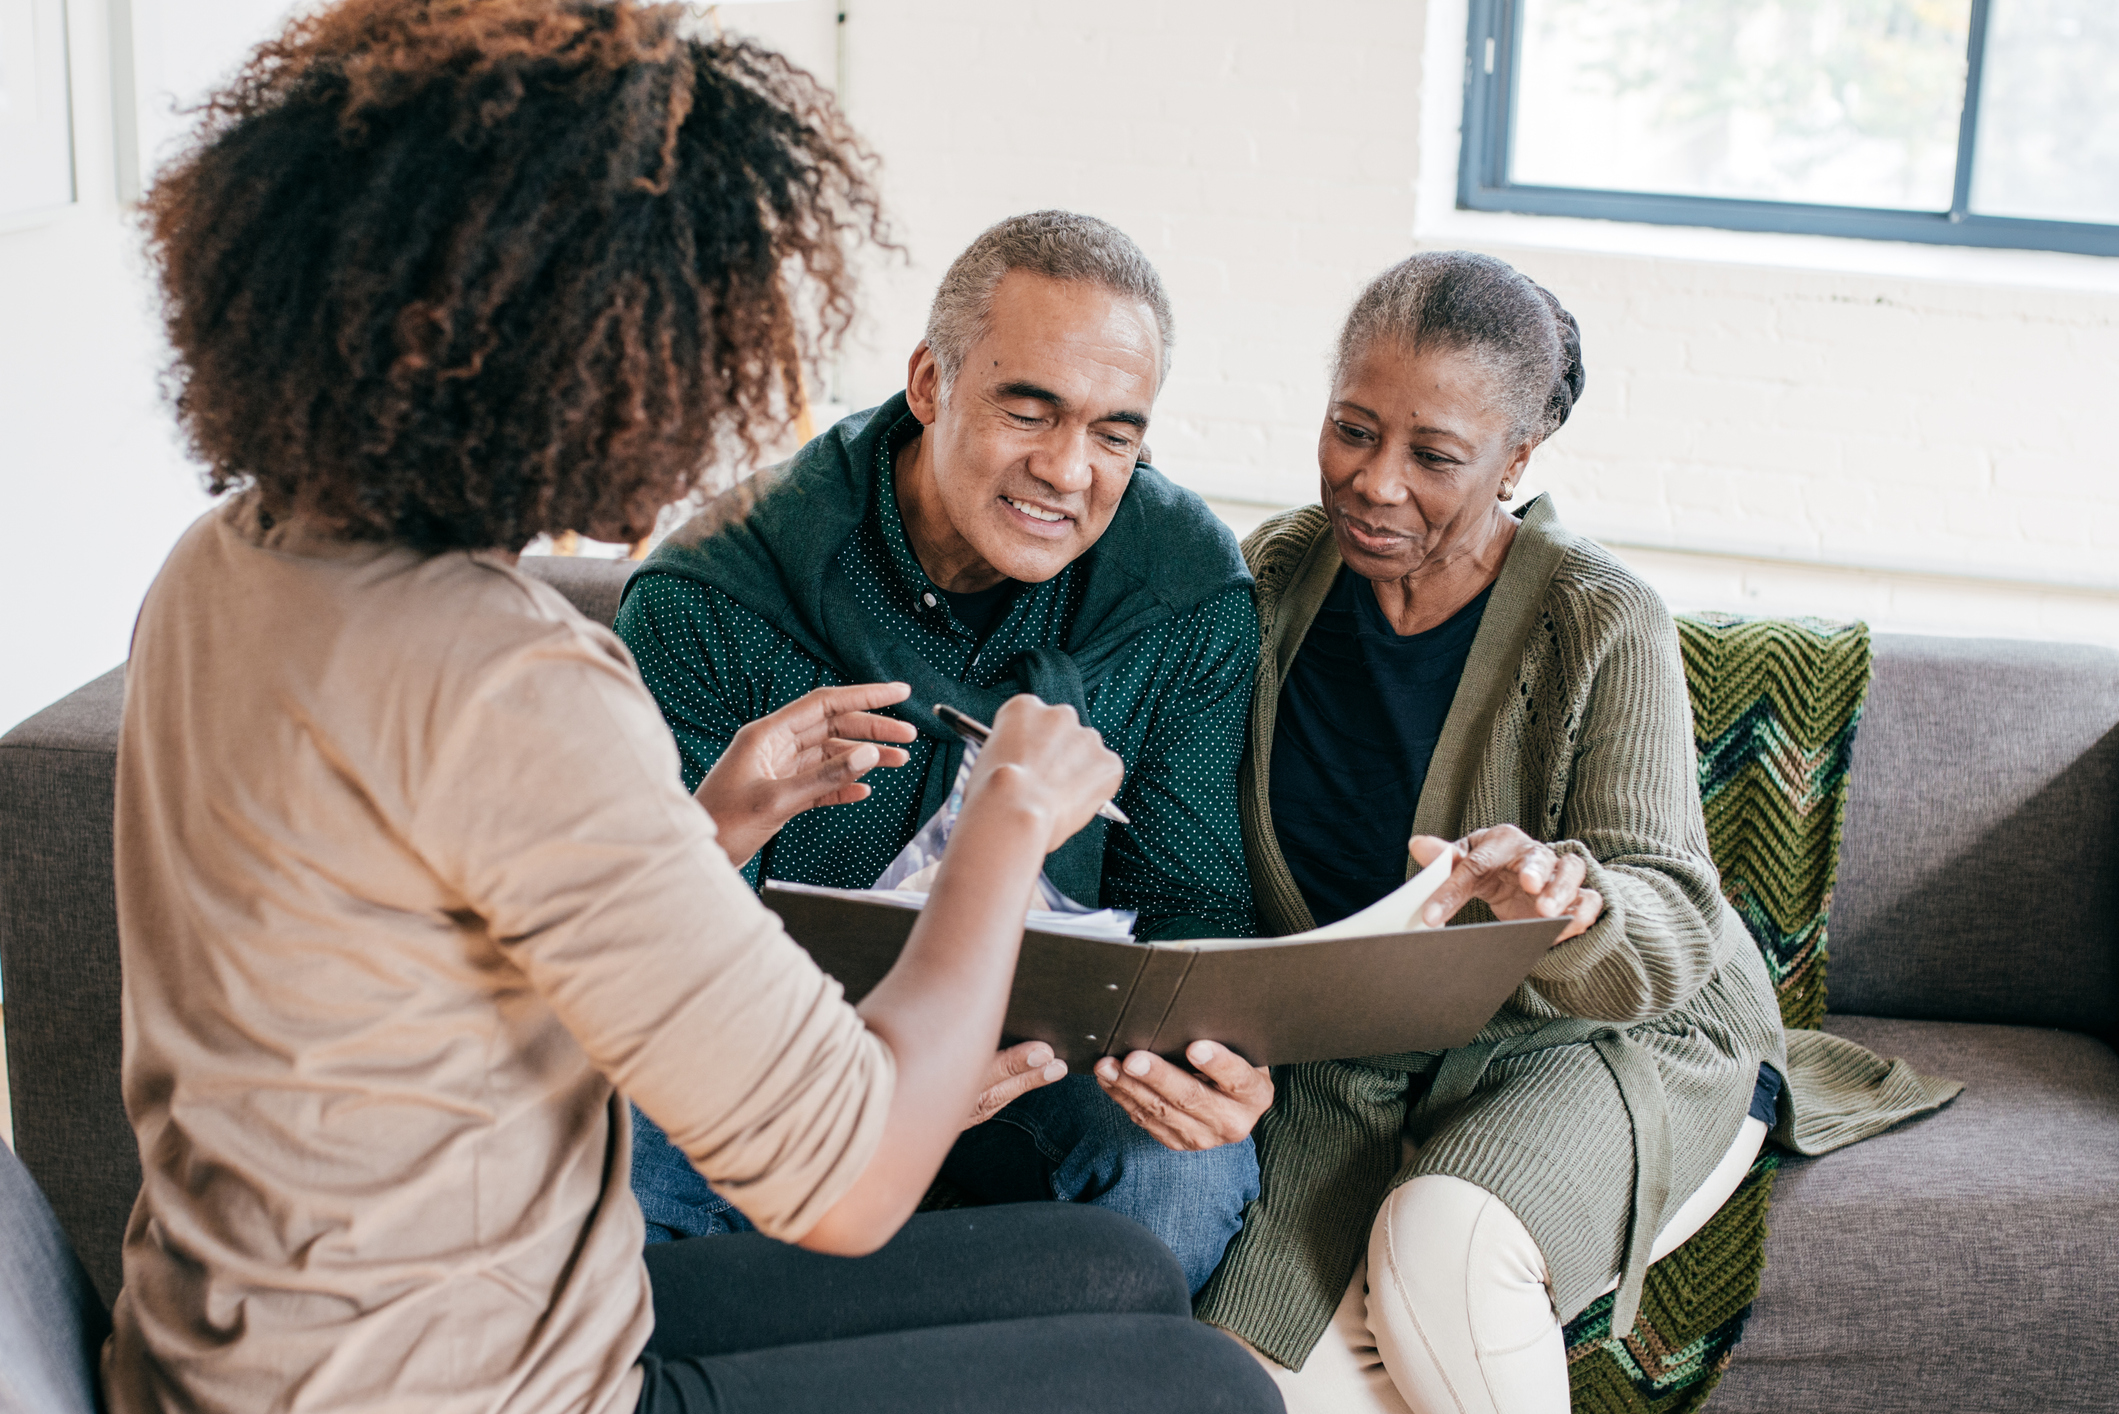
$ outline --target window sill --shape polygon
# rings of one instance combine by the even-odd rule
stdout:
[[[1982,565],[1908,559],[1884,554],[1859,555],[1806,546],[1730,541],[1690,534],[1666,533],[1601,521],[1594,516],[1576,513],[1567,518],[1570,531],[1611,548],[1726,561],[1741,561],[1809,570],[1930,580],[1963,587],[2002,586],[2016,590],[2108,597],[2119,596],[2119,577],[2043,572],[2024,565]],[[1201,490],[1209,507],[1241,539],[1265,520],[1300,503],[1224,496]],[[1540,488],[1527,484],[1525,493],[1535,495]]]
[[[81,208],[77,201],[61,203],[0,215],[0,235],[10,234],[54,224],[71,216]]]
[[[1433,210],[1425,190],[1413,234],[1424,246],[1489,245],[1823,272],[1890,276],[1983,285],[2119,293],[2119,258],[2051,252],[1963,247],[1837,237],[1737,231],[1569,217],[1470,211],[1455,207],[1453,191]],[[1454,182],[1454,161],[1445,177]]]

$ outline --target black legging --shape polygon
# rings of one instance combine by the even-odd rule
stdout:
[[[1085,1206],[1047,1202],[916,1215],[879,1253],[858,1260],[817,1255],[752,1234],[704,1237],[647,1248],[657,1327],[644,1355],[640,1414],[901,1414],[1279,1414],[1283,1404],[1273,1382],[1230,1337],[1192,1321],[1183,1272],[1161,1242],[1127,1219]]]

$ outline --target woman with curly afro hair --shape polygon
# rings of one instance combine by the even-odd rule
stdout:
[[[1018,697],[998,715],[939,881],[894,970],[856,1009],[784,933],[717,842],[715,810],[771,820],[864,795],[863,773],[901,759],[900,684],[819,691],[746,727],[694,800],[682,790],[676,748],[623,646],[516,564],[523,546],[550,531],[635,539],[725,460],[781,436],[802,361],[839,338],[852,311],[851,255],[881,229],[868,158],[813,80],[758,47],[688,37],[676,7],[580,0],[352,0],[298,18],[254,54],[144,205],[162,285],[177,415],[222,501],[181,538],[145,599],[129,663],[116,818],[127,1102],[144,1166],[102,1378],[114,1414],[201,1408],[579,1411],[1279,1408],[1277,1396],[1232,1342],[1190,1322],[1183,1274],[1154,1238],[1096,1210],[1059,1204],[909,1218],[968,1112],[998,1036],[1027,897],[1043,858],[1118,788],[1120,763],[1069,711]],[[666,1245],[643,1265],[641,1217],[628,1188],[629,1096],[760,1229],[760,1236]]]

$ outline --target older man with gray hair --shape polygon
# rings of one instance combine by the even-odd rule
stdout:
[[[677,738],[692,789],[748,723],[769,712],[808,713],[815,786],[758,802],[748,827],[721,840],[750,877],[867,888],[946,798],[962,753],[931,707],[946,702],[983,720],[1020,691],[1072,706],[1125,761],[1124,826],[1096,821],[1049,857],[1047,875],[1074,900],[1136,910],[1141,937],[1248,936],[1255,928],[1235,796],[1259,632],[1247,573],[1234,539],[1198,499],[1147,465],[1146,431],[1169,362],[1174,321],[1156,270],[1125,234],[1095,218],[1051,210],[1008,219],[985,231],[945,273],[901,395],[838,423],[781,467],[724,496],[657,550],[630,584],[617,624]],[[1141,1221],[1177,1253],[1195,1292],[1213,1271],[1258,1186],[1250,1129],[1274,1094],[1266,1074],[1204,1039],[1181,1067],[1141,1052],[1073,1077],[1041,1042],[1003,1050],[944,1176],[987,1200],[1095,1202]],[[748,1226],[683,1157],[690,1135],[663,1135],[637,1113],[634,1182],[654,1241]],[[895,701],[893,720],[865,710]]]

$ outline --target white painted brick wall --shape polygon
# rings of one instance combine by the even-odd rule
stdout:
[[[1537,458],[1530,485],[1553,492],[1570,522],[1619,546],[1679,605],[1869,616],[1878,626],[2119,641],[2119,455],[2111,443],[2119,368],[2119,292],[2025,287],[2002,278],[1945,280],[1484,243],[1559,293],[1584,326],[1589,385],[1575,419]],[[836,397],[859,406],[895,391],[939,270],[983,226],[1008,213],[1057,204],[1096,213],[1128,229],[1158,263],[1174,295],[1179,331],[1176,364],[1150,436],[1160,465],[1241,520],[1314,495],[1314,445],[1325,394],[1323,362],[1342,311],[1364,281],[1416,246],[1423,89],[1461,53],[1461,18],[1402,0],[1291,7],[1252,0],[1090,0],[1073,4],[849,0],[844,79],[852,118],[885,160],[886,193],[910,257],[870,281],[861,344],[840,366]],[[826,0],[722,9],[732,26],[830,28]],[[1454,152],[1453,131],[1425,150]]]
[[[1543,455],[1542,479],[1598,530],[1654,529],[1674,539],[1952,571],[2119,583],[2119,480],[2106,424],[2116,400],[2108,385],[2119,356],[2119,298],[2012,289],[2006,296],[1917,281],[1536,252],[1522,262],[1567,299],[1584,323],[1592,385],[1578,417]]]
[[[849,19],[849,109],[886,161],[887,191],[913,261],[874,283],[868,304],[876,352],[849,360],[846,396],[869,399],[895,388],[939,270],[976,232],[1000,216],[1041,206],[1068,206],[1105,216],[1130,231],[1161,267],[1179,317],[1175,368],[1150,437],[1159,462],[1188,484],[1220,495],[1269,500],[1307,496],[1327,345],[1340,314],[1363,280],[1409,248],[1420,44],[1417,16],[1401,4],[1356,0],[1332,6],[1329,26],[1259,4],[1121,3],[980,5],[934,0],[862,8],[857,0]]]
[[[1748,238],[1755,263],[1588,253],[1630,229],[1630,248],[1670,248],[1670,234],[1577,222],[1510,227],[1583,233],[1575,251],[1486,230],[1477,239],[1558,290],[1586,327],[1591,385],[1578,417],[1539,458],[1534,480],[1555,493],[1570,521],[1615,543],[1678,605],[1862,615],[1883,626],[2119,641],[2119,593],[2064,586],[2119,583],[2119,465],[2111,441],[2119,351],[2119,276],[2075,281],[2107,292],[2033,288],[1976,273],[2024,258],[1941,260],[1933,250],[1865,248],[1884,276],[1782,269],[1785,238]],[[1252,0],[848,0],[844,77],[852,116],[880,153],[909,260],[871,281],[862,336],[830,392],[858,406],[896,390],[935,278],[951,256],[990,220],[1039,205],[1073,205],[1131,230],[1161,266],[1177,304],[1181,343],[1151,438],[1160,462],[1242,524],[1311,493],[1325,354],[1342,310],[1363,282],[1415,243],[1469,243],[1446,233],[1464,0],[1342,0],[1296,7]],[[138,597],[170,542],[204,502],[154,387],[161,350],[131,217],[116,203],[107,7],[75,4],[69,40],[81,205],[50,225],[0,232],[0,490],[18,532],[0,566],[2,727],[121,659]],[[766,36],[823,77],[834,76],[841,39],[832,0],[719,7],[729,27]],[[2088,262],[2051,259],[2038,277],[2064,287]],[[1808,556],[1883,567],[1865,570],[1783,563]],[[2043,576],[2064,582],[2050,589],[2005,582]]]

